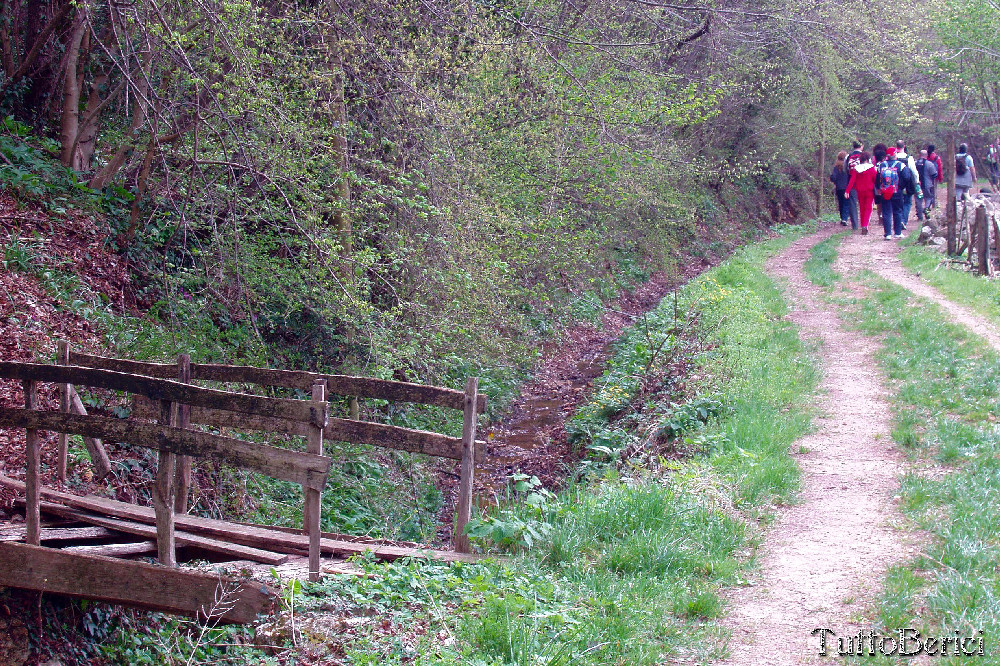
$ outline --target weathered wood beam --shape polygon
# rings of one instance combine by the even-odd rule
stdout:
[[[262,527],[254,527],[190,515],[178,515],[176,519],[177,529],[192,534],[202,534],[273,551],[299,554],[308,552],[308,536],[301,534],[288,534]],[[403,557],[418,557],[451,561],[473,562],[482,559],[475,555],[425,549],[355,543],[323,538],[321,542],[321,553],[348,556],[372,551],[378,559],[394,560]],[[67,506],[144,523],[150,525],[154,524],[155,518],[153,509],[109,499],[90,496],[78,496],[42,487],[41,494],[44,499]],[[24,483],[0,474],[0,485],[23,493]]]
[[[40,528],[40,538],[41,542],[50,541],[107,538],[115,536],[114,532],[102,527],[92,526],[88,527],[58,528]],[[22,527],[3,531],[0,535],[0,541],[20,541],[25,539],[26,529]]]
[[[92,545],[74,546],[65,547],[60,549],[64,552],[87,554],[104,556],[109,557],[126,557],[154,552],[157,550],[155,541],[149,540],[133,543],[123,543]]]
[[[197,380],[253,384],[298,389],[309,392],[316,379],[327,379],[328,394],[354,396],[424,404],[464,410],[464,393],[460,390],[389,380],[341,375],[332,375],[308,372],[216,364],[191,364],[191,378]],[[177,377],[177,364],[140,362],[71,352],[70,363],[74,365],[169,379]],[[482,413],[486,406],[486,395],[477,398],[477,411]]]
[[[462,439],[432,432],[376,423],[331,417],[324,431],[324,439],[370,445],[458,460],[462,458]],[[219,427],[266,432],[279,432],[307,438],[311,425],[303,423],[295,423],[272,418],[196,407],[192,407],[190,413],[191,423]],[[134,403],[134,414],[150,419],[153,415],[152,405],[136,399]],[[485,458],[485,441],[479,440],[476,444],[476,462],[482,462]]]
[[[112,473],[111,463],[103,443],[99,438],[83,437],[84,444],[90,456],[95,472],[95,476],[99,481]],[[69,412],[83,416],[87,416],[87,411],[79,395],[74,386],[67,384],[69,398]]]
[[[178,530],[175,523],[174,537],[176,545],[194,547],[233,558],[243,559],[270,565],[279,565],[288,561],[288,554],[275,552],[243,544],[239,544]],[[49,502],[43,502],[42,506],[46,512],[99,526],[110,530],[154,540],[159,543],[157,527],[128,519],[109,517],[75,509]]]
[[[168,452],[209,458],[239,467],[251,469],[275,478],[318,489],[324,486],[331,462],[329,458],[192,430],[184,430],[169,426],[148,424],[122,419],[37,411],[0,407],[0,427],[30,428],[55,432],[66,432],[133,444]]]
[[[91,599],[227,623],[249,623],[261,613],[271,612],[276,599],[274,592],[259,582],[227,579],[205,573],[166,568],[154,565],[16,543],[0,543],[0,585],[10,587]]]
[[[93,368],[12,362],[0,362],[0,377],[13,379],[48,382],[59,384],[66,383],[124,391],[143,395],[154,400],[178,402],[196,406],[275,417],[292,421],[311,423],[324,428],[328,418],[328,405],[318,406],[309,401],[271,398],[199,387],[174,381]]]
[[[26,482],[25,486],[26,508],[26,542],[35,545],[40,545],[40,490],[41,486],[40,471],[40,446],[36,429],[25,426],[20,426],[26,428],[25,442],[26,446]],[[25,410],[19,410],[33,415],[37,406],[37,382],[25,378],[22,382]]]
[[[465,403],[459,495],[457,500],[455,532],[453,540],[456,552],[471,553],[471,546],[469,538],[465,533],[465,529],[470,519],[474,484],[474,463],[476,451],[477,412],[474,408],[478,389],[478,378],[472,377],[468,379],[465,395]]]

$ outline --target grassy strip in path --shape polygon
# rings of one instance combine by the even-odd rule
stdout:
[[[849,234],[849,232],[840,232],[813,246],[810,250],[810,258],[805,262],[804,267],[805,272],[810,281],[820,287],[830,287],[842,277],[832,269],[837,256],[837,247]]]
[[[1000,548],[1000,514],[996,511],[1000,492],[1000,430],[995,423],[1000,411],[1000,356],[964,328],[950,323],[939,307],[914,299],[908,291],[873,276],[864,276],[867,284],[876,286],[867,299],[853,304],[860,328],[869,335],[884,336],[884,349],[878,354],[889,378],[897,384],[896,399],[897,417],[893,437],[912,458],[915,470],[903,477],[902,506],[905,514],[931,535],[923,555],[890,571],[877,622],[885,633],[913,626],[925,636],[953,635],[956,630],[967,636],[985,631],[987,657],[976,657],[978,664],[1000,664]],[[936,663],[959,663],[954,657]]]
[[[789,454],[789,445],[809,427],[804,405],[818,377],[792,325],[782,318],[788,312],[779,290],[762,271],[763,260],[787,245],[790,239],[749,248],[685,287],[679,300],[698,311],[698,332],[707,350],[696,361],[704,379],[690,404],[717,404],[716,416],[685,420],[683,437],[698,454],[684,458],[646,453],[590,467],[585,480],[554,496],[537,487],[531,479],[520,478],[513,501],[479,524],[494,542],[512,544],[508,562],[449,566],[411,562],[384,564],[363,561],[368,577],[332,577],[297,600],[297,616],[304,627],[315,610],[358,616],[375,612],[377,621],[362,621],[336,639],[324,634],[309,647],[319,659],[330,655],[350,664],[626,664],[633,666],[662,663],[668,657],[704,660],[724,650],[725,635],[712,620],[722,611],[719,588],[738,584],[758,533],[751,518],[769,514],[775,501],[788,501],[796,489],[798,470]],[[616,414],[633,409],[627,395],[635,392],[634,369],[655,356],[676,323],[672,298],[623,338],[589,410],[595,428],[603,413],[609,432]],[[684,405],[641,405],[651,418],[680,420]],[[650,421],[630,421],[632,441],[641,440]],[[600,438],[594,454],[612,450]],[[612,437],[599,428],[590,434]]]

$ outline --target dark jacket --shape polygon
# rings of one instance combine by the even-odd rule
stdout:
[[[839,168],[835,166],[829,176],[829,180],[834,183],[836,190],[842,192],[847,189],[850,178],[850,174],[848,170],[843,168]]]

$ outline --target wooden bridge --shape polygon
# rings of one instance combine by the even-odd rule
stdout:
[[[75,353],[61,341],[56,365],[0,361],[0,378],[22,381],[25,408],[0,407],[0,427],[26,429],[25,481],[0,476],[0,485],[16,492],[25,511],[25,525],[0,527],[0,586],[58,593],[228,622],[248,622],[271,606],[276,595],[264,584],[177,567],[177,547],[220,561],[270,567],[305,565],[309,580],[318,580],[322,570],[321,556],[344,557],[369,552],[382,559],[429,557],[450,561],[474,559],[464,529],[470,517],[475,463],[485,455],[485,443],[476,441],[477,418],[486,408],[475,377],[468,380],[465,391],[388,380],[251,367],[192,363],[186,354],[174,363],[149,363]],[[320,532],[321,496],[332,460],[323,453],[323,440],[353,442],[460,460],[461,471],[454,537],[455,551],[434,551],[415,544]],[[192,457],[206,458],[302,486],[304,498],[302,530],[236,523],[188,515]],[[156,449],[158,458],[151,508],[95,496],[78,496],[42,486],[39,431],[58,432],[58,477],[65,482],[69,434],[82,436],[99,478],[112,470],[103,440]],[[463,437],[358,420],[330,417],[328,397],[335,395],[416,403],[460,410],[464,413]],[[128,419],[87,415],[75,386],[114,390],[133,397],[135,407]],[[239,439],[192,428],[193,424],[305,439],[305,451]],[[311,399],[278,398],[196,385],[195,381],[304,391]],[[39,411],[37,398],[39,382],[59,385],[60,411]],[[156,552],[159,565],[124,559]]]

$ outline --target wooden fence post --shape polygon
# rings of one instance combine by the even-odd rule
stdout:
[[[454,541],[456,551],[464,553],[472,552],[468,536],[464,533],[466,526],[470,520],[474,481],[475,449],[477,422],[478,377],[469,377],[465,392],[461,469],[460,483]]]
[[[304,529],[309,538],[309,581],[314,582],[319,581],[320,569],[321,509],[321,491],[309,488],[304,488],[305,499],[304,514]],[[310,427],[307,445],[307,453],[323,455],[323,427],[314,422]],[[326,399],[326,380],[316,380],[312,388],[312,402],[325,413],[327,408]]]
[[[175,478],[176,454],[161,450],[158,454],[157,472],[152,494],[155,513],[158,558],[161,565],[172,567],[176,566],[175,530]],[[172,426],[176,425],[176,404],[164,399],[161,403],[160,424]]]
[[[978,272],[984,276],[989,276],[991,272],[990,247],[989,240],[989,224],[986,211],[985,206],[980,206],[976,208],[976,217],[977,237],[978,245],[977,249],[978,265]]]
[[[58,438],[58,478],[61,483],[65,483],[67,479],[68,435],[64,433],[59,433]],[[69,341],[61,340],[57,342],[57,353],[56,364],[61,365],[69,365]],[[70,413],[70,384],[60,384],[60,411],[64,413]]]
[[[26,509],[26,544],[40,545],[40,449],[37,430],[31,429],[26,429]],[[35,381],[27,380],[22,382],[25,408],[32,410],[37,409],[37,385]]]
[[[947,253],[950,257],[956,254],[959,240],[956,238],[957,224],[957,205],[955,193],[955,157],[954,134],[949,132],[946,142],[946,154],[944,164],[947,207],[946,211],[947,233]]]
[[[175,513],[180,514],[188,513],[188,497],[191,483],[192,461],[191,457],[186,455],[180,455],[177,460],[175,482],[176,486]],[[184,383],[191,383],[190,354],[181,354],[177,356],[178,381]],[[190,425],[190,406],[185,404],[177,404],[177,427],[187,429]]]

